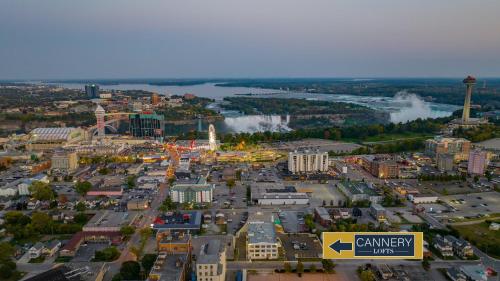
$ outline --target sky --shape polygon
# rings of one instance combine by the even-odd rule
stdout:
[[[171,78],[337,77],[460,77],[471,74],[481,77],[500,77],[500,1],[496,0],[375,0],[152,0],[0,0],[0,79]]]

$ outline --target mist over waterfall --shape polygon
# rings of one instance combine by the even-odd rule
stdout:
[[[250,133],[266,131],[276,132],[285,131],[291,131],[291,128],[288,127],[289,120],[289,116],[283,119],[280,115],[247,115],[249,116],[229,117],[224,118],[224,125],[231,131],[239,133],[242,132],[248,132]]]
[[[395,123],[411,121],[420,118],[435,118],[450,115],[448,113],[437,111],[431,107],[431,104],[425,101],[420,97],[414,93],[410,93],[406,91],[400,91],[393,98],[391,107],[393,108],[390,113],[390,121]]]

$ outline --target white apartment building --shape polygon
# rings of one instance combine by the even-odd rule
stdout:
[[[301,173],[327,172],[329,163],[328,158],[328,152],[321,152],[317,150],[313,151],[307,150],[303,150],[301,151],[297,151],[289,152],[288,161],[288,170],[294,174]]]
[[[198,281],[225,281],[226,271],[226,252],[224,244],[222,244],[220,240],[211,240],[206,244],[203,245],[201,249],[200,254],[197,258],[196,267],[196,273]]]

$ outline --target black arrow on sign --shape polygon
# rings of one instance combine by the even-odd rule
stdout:
[[[337,242],[332,243],[329,247],[335,251],[340,254],[342,250],[352,250],[352,243],[343,243],[339,240],[335,241]]]

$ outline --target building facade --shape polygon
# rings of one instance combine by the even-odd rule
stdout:
[[[438,170],[439,170],[442,172],[449,172],[454,170],[454,156],[453,154],[445,153],[439,153],[441,154],[437,154],[436,158],[437,166]]]
[[[273,223],[269,222],[254,221],[248,223],[247,250],[247,260],[254,260],[278,259],[279,255],[279,250],[280,244],[277,238],[275,230]]]
[[[225,281],[226,273],[226,251],[224,245],[220,240],[212,240],[203,245],[197,258],[196,270],[197,280],[200,281]]]
[[[375,191],[371,186],[371,185],[364,182],[343,181],[338,183],[337,186],[342,193],[353,202],[367,200],[373,203],[378,203],[382,200],[382,196]]]
[[[213,184],[175,184],[170,190],[170,195],[173,202],[180,203],[210,203],[212,202],[214,186]]]
[[[296,174],[308,173],[327,172],[329,163],[328,158],[328,152],[311,151],[308,150],[289,152],[288,161],[288,169],[291,173]]]
[[[472,150],[469,155],[468,166],[468,173],[470,174],[479,175],[483,175],[488,164],[488,154],[486,151],[478,150]]]
[[[164,131],[164,117],[155,113],[145,113],[129,114],[130,128],[130,132],[132,136],[139,138],[159,138],[163,137]]]
[[[90,85],[85,85],[85,91],[88,98],[91,99],[99,98],[99,86],[94,84],[88,84]]]
[[[425,145],[425,154],[431,157],[435,157],[439,154],[452,154],[454,157],[454,161],[463,161],[468,159],[471,146],[471,142],[465,139],[461,138],[450,138],[436,137],[433,139],[426,140]]]
[[[78,167],[78,157],[76,152],[57,152],[52,156],[51,161],[51,169],[56,170],[62,171],[71,172],[77,169]]]

